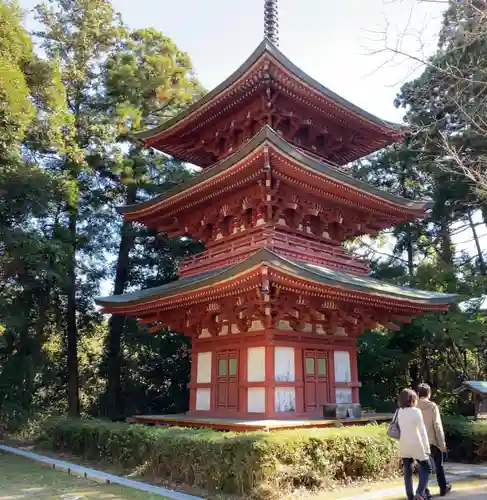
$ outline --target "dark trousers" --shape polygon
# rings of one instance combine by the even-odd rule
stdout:
[[[444,463],[445,455],[440,449],[433,445],[430,445],[431,449],[431,456],[434,462],[435,466],[436,474],[438,485],[440,489],[440,493],[445,492],[447,485],[444,467]]]
[[[413,467],[415,460],[411,458],[403,458],[403,463],[404,477],[405,487],[408,500],[414,500],[413,483]],[[426,493],[428,484],[430,469],[428,460],[423,461],[419,461],[419,482],[416,494],[426,498]]]

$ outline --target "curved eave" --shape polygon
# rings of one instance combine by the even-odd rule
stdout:
[[[203,289],[220,285],[245,274],[259,266],[263,265],[294,278],[329,287],[346,292],[364,294],[378,298],[398,301],[425,311],[443,309],[458,299],[458,295],[430,292],[392,285],[372,278],[353,275],[325,267],[282,257],[273,251],[266,249],[262,249],[246,259],[232,266],[222,268],[193,277],[186,278],[158,287],[122,295],[99,298],[95,300],[97,304],[114,312],[125,309],[129,307],[140,306],[139,311],[150,304],[169,297],[174,297],[190,292],[197,292]]]
[[[359,116],[371,124],[385,129],[392,135],[401,135],[407,128],[402,125],[383,120],[350,102],[321,84],[301,70],[293,63],[275,46],[267,40],[263,40],[247,60],[232,74],[220,84],[195,103],[179,114],[159,126],[132,134],[135,139],[146,142],[165,132],[169,132],[171,128],[191,117],[196,112],[205,107],[211,107],[211,103],[252,69],[264,56],[268,55],[275,59],[277,63],[284,67],[297,78],[323,96],[331,100],[346,111]]]
[[[378,189],[352,177],[336,168],[313,158],[295,147],[283,139],[273,129],[266,125],[259,133],[232,155],[219,162],[212,167],[204,170],[187,181],[160,195],[150,200],[137,204],[118,207],[119,213],[133,216],[157,209],[158,205],[169,203],[171,199],[209,180],[230,169],[253,153],[258,148],[265,144],[269,144],[304,168],[327,179],[343,184],[358,191],[368,193],[374,198],[382,203],[391,204],[414,215],[422,214],[432,206],[432,202],[409,200]]]

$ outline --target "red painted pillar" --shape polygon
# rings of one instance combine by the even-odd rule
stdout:
[[[295,379],[296,409],[296,413],[304,413],[305,409],[304,403],[304,378],[303,355],[303,348],[300,346],[295,346],[294,350],[295,354]]]
[[[190,384],[189,397],[189,411],[196,411],[196,390],[195,386],[197,382],[197,362],[198,362],[196,350],[194,346],[191,350],[191,368],[189,386]]]
[[[274,345],[270,344],[266,345],[265,374],[266,400],[266,417],[269,418],[273,417],[275,412],[275,402],[274,385],[275,379],[274,375],[275,371],[274,367],[275,361],[274,357],[275,355],[275,350]]]
[[[247,387],[248,365],[248,351],[246,347],[241,347],[239,350],[239,393],[238,414],[246,414],[248,409],[248,391]]]
[[[217,351],[214,349],[212,349],[211,373],[211,383],[210,406],[210,413],[215,414],[217,407],[217,384],[218,364],[218,360]]]
[[[335,375],[335,371],[334,354],[335,350],[334,347],[331,347],[328,352],[329,352],[328,358],[329,366],[329,392],[330,404],[336,404],[336,398]]]
[[[351,375],[351,380],[354,385],[352,389],[352,402],[355,404],[359,404],[358,371],[357,352],[357,348],[352,348],[350,351]]]

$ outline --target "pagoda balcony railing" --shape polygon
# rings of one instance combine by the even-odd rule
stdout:
[[[255,252],[264,247],[276,252],[281,256],[304,261],[360,275],[368,274],[369,268],[368,264],[347,253],[342,247],[313,241],[303,237],[288,234],[274,230],[259,231],[255,234],[240,235],[235,240],[231,237],[223,239],[220,245],[214,246],[199,254],[188,257],[181,261],[180,268],[180,277],[193,276],[211,270],[235,264],[243,260]]]

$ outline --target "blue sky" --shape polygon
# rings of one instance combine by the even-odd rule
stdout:
[[[426,34],[428,51],[434,50],[434,35],[439,29],[444,3],[421,3],[416,0],[343,0],[339,2],[328,0],[280,0],[280,48],[298,66],[323,84],[357,104],[385,119],[399,121],[403,113],[394,109],[392,102],[397,91],[410,72],[412,64],[404,59],[382,66],[384,55],[371,55],[372,51],[384,47],[380,35],[372,31],[383,31],[387,25],[390,31],[390,43],[395,45],[400,33],[407,29],[408,35],[404,50],[418,55],[418,42],[412,34],[416,32]],[[113,5],[131,28],[154,27],[171,37],[180,48],[191,55],[195,69],[205,88],[210,89],[222,81],[247,58],[263,37],[263,0],[185,0],[180,2],[173,0],[113,0]],[[20,0],[21,7],[31,9],[40,0]]]

